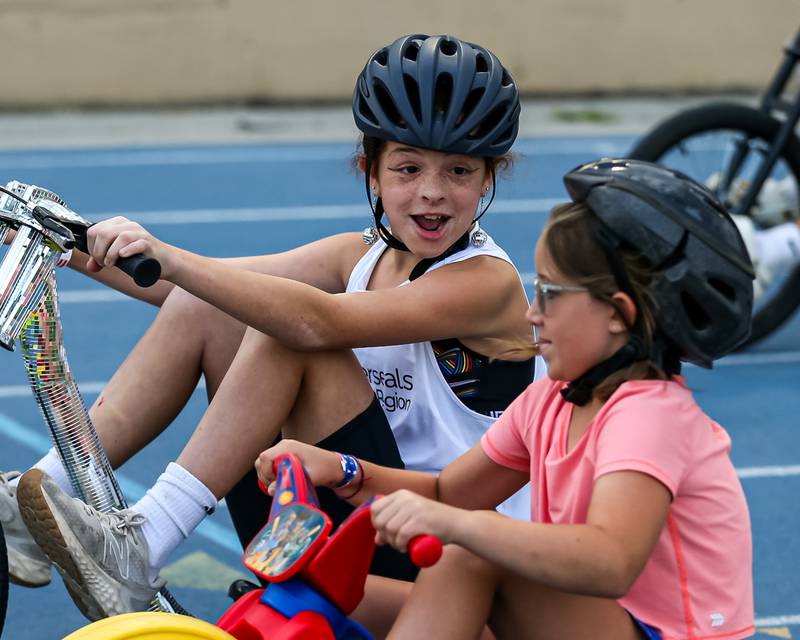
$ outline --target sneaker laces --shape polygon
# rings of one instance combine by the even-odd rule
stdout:
[[[100,521],[101,525],[124,537],[128,535],[134,528],[141,528],[147,518],[142,514],[128,510],[122,510],[115,508],[110,512],[106,513],[100,511],[88,504],[82,502],[82,506],[86,514],[92,517],[97,517]]]

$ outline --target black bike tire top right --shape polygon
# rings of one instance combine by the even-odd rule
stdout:
[[[706,104],[683,111],[663,121],[640,139],[629,153],[629,157],[658,163],[668,151],[690,136],[720,130],[738,131],[771,144],[777,134],[781,123],[755,108],[740,104],[721,102]],[[744,348],[765,337],[784,323],[800,305],[800,267],[796,267],[784,280],[779,289],[770,295],[770,303],[762,305],[754,314],[751,335],[738,349]],[[800,185],[800,140],[792,133],[781,155]]]

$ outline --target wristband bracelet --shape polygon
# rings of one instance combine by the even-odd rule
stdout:
[[[356,476],[359,470],[359,464],[356,458],[351,455],[338,453],[343,474],[342,480],[337,484],[335,488],[342,488],[348,486]]]
[[[360,477],[355,489],[352,493],[346,496],[339,496],[342,500],[347,500],[357,495],[363,488],[365,480],[365,473],[362,465],[360,461],[356,459],[358,469],[360,472]]]

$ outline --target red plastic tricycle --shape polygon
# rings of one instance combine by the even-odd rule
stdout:
[[[242,595],[214,625],[190,617],[173,614],[146,612],[121,615],[96,622],[69,635],[65,640],[117,640],[125,638],[171,639],[250,640],[351,640],[372,638],[363,627],[348,617],[362,599],[367,575],[374,551],[375,530],[371,523],[370,508],[376,497],[362,504],[331,534],[331,520],[320,510],[316,493],[299,459],[290,453],[276,459],[276,490],[268,522],[247,547],[243,556],[245,566],[269,584],[266,588],[255,588]],[[442,553],[441,541],[431,536],[418,536],[409,543],[411,560],[420,567],[432,566]]]

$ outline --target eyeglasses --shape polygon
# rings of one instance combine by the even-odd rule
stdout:
[[[539,310],[543,315],[546,314],[547,301],[552,301],[558,297],[561,293],[570,292],[586,292],[590,291],[587,287],[562,285],[547,283],[542,283],[537,276],[533,282],[535,294],[535,301]]]

